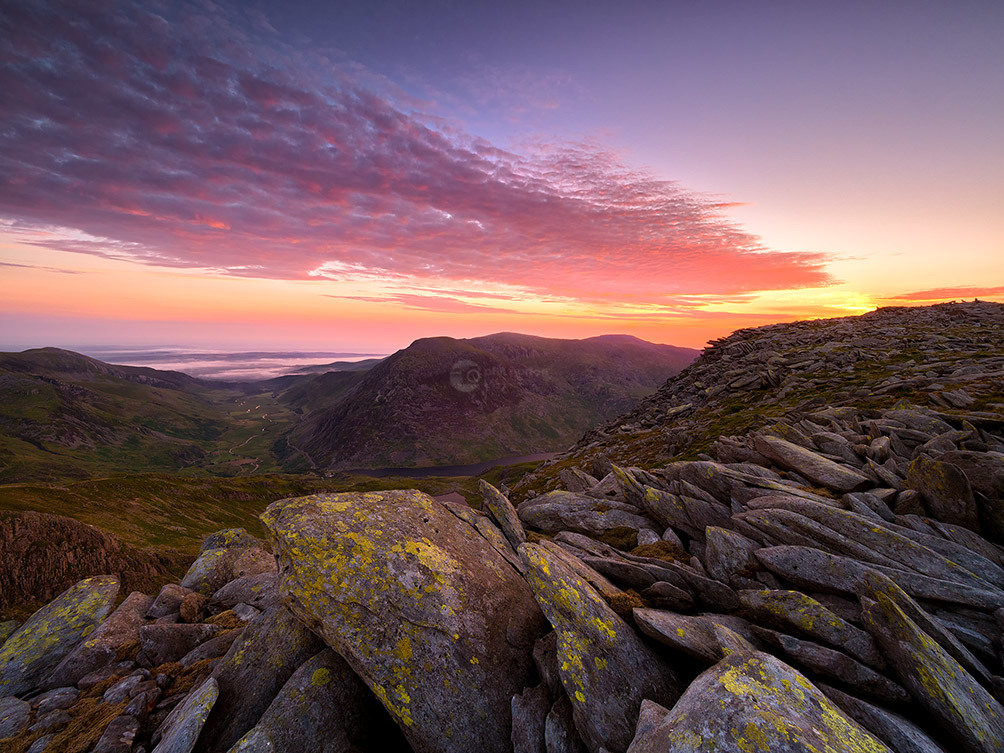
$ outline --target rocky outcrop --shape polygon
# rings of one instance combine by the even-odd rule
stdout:
[[[89,576],[111,574],[119,578],[124,591],[149,590],[151,583],[170,581],[169,567],[175,564],[172,560],[127,546],[110,534],[70,518],[34,512],[15,513],[0,511],[0,609],[27,604],[43,604],[81,579]],[[52,542],[59,542],[59,554],[54,556]]]

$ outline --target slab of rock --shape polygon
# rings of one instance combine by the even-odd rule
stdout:
[[[766,567],[780,577],[801,588],[832,593],[854,593],[866,573],[873,569],[891,578],[905,591],[913,597],[966,605],[984,609],[993,609],[1004,605],[1004,596],[1001,592],[976,589],[947,581],[931,578],[910,572],[877,566],[871,568],[853,559],[827,553],[810,547],[796,546],[780,546],[760,549],[755,554]]]
[[[1004,708],[956,661],[922,630],[885,594],[875,591],[876,600],[863,599],[863,619],[866,627],[874,636],[902,682],[921,706],[931,715],[962,750],[972,753],[999,753],[1004,736]]]
[[[547,626],[527,584],[507,561],[468,525],[426,494],[410,490],[313,496],[273,503],[262,516],[280,566],[280,592],[295,614],[320,635],[360,675],[398,723],[416,753],[466,749],[508,751],[511,734],[511,698],[529,684],[533,674],[532,648]]]
[[[909,487],[920,492],[924,498],[926,509],[930,516],[944,522],[960,525],[975,531],[979,531],[979,513],[971,485],[965,473],[953,464],[933,459],[921,454],[910,463],[906,481]]]
[[[612,506],[611,502],[562,491],[554,491],[521,504],[519,508],[519,519],[528,526],[546,533],[557,533],[561,531],[570,531],[591,536],[600,536],[616,532],[620,529],[637,532],[642,529],[654,529],[652,522],[646,517]]]
[[[57,709],[65,709],[73,705],[79,697],[80,693],[78,689],[71,687],[60,687],[49,691],[33,699],[32,703],[37,705],[36,713],[40,716]]]
[[[505,495],[482,478],[479,482],[479,488],[486,508],[501,530],[510,544],[515,549],[526,540],[526,536],[516,510]]]
[[[631,611],[635,623],[644,634],[678,651],[707,663],[716,663],[724,656],[721,644],[715,632],[715,625],[722,625],[730,628],[742,636],[749,635],[749,625],[741,618],[729,615],[720,615],[708,614],[693,616],[681,615],[662,610],[642,608],[635,608]]]
[[[654,709],[647,714],[627,753],[702,753],[713,750],[717,753],[747,753],[763,751],[773,753],[805,753],[810,750],[831,753],[892,753],[878,739],[844,714],[800,673],[772,656],[757,651],[735,651],[694,680],[673,708],[661,717]]]
[[[191,753],[207,719],[219,695],[219,690],[215,678],[210,677],[171,712],[157,731],[158,742],[152,753]]]
[[[151,666],[178,661],[197,646],[208,640],[217,636],[223,630],[219,626],[206,624],[178,624],[155,624],[142,626],[139,630],[141,657],[145,657]]]
[[[549,711],[545,721],[545,749],[547,753],[585,753],[586,748],[579,737],[574,723],[571,703],[566,695],[562,694]]]
[[[737,593],[745,612],[757,623],[771,625],[785,631],[799,633],[842,649],[852,656],[867,664],[882,669],[885,665],[871,635],[849,623],[816,600],[798,591],[772,590],[745,590]]]
[[[822,486],[843,493],[864,490],[874,485],[870,478],[855,469],[834,462],[811,451],[780,438],[762,435],[754,436],[755,449],[781,467],[794,471]]]
[[[282,604],[277,604],[246,627],[214,669],[211,675],[219,687],[219,697],[200,737],[200,750],[217,753],[229,750],[259,719],[294,672],[323,648],[323,643]]]
[[[379,703],[343,660],[329,648],[325,648],[306,662],[293,673],[253,728],[249,731],[230,749],[230,753],[258,753],[262,751],[310,751],[320,753],[354,753],[361,750],[386,751],[405,750],[403,740]]]
[[[138,641],[140,628],[145,622],[144,615],[151,606],[154,599],[137,591],[130,594],[108,618],[104,620],[94,633],[81,643],[59,663],[45,681],[43,687],[48,688],[57,688],[75,685],[82,677],[113,662],[120,647],[129,642]]]
[[[904,704],[909,702],[910,696],[903,687],[872,669],[841,652],[810,641],[802,640],[786,634],[757,626],[752,629],[758,637],[781,650],[793,662],[814,674],[844,683],[863,695],[894,704]]]
[[[186,668],[200,661],[218,658],[227,654],[233,644],[242,635],[242,629],[231,629],[223,632],[195,647],[180,659],[180,664]]]
[[[15,631],[0,649],[0,695],[20,695],[35,689],[64,658],[84,639],[93,633],[111,610],[119,588],[119,580],[111,576],[100,576],[85,579],[72,586],[51,602],[34,613],[31,618]]]
[[[897,753],[947,753],[922,730],[913,723],[900,715],[849,695],[829,686],[817,684],[825,695],[850,717],[881,740]]]
[[[523,544],[519,551],[528,581],[541,608],[554,628],[557,638],[556,647],[562,683],[571,702],[576,728],[589,750],[596,752],[603,746],[615,753],[622,753],[630,743],[642,698],[671,704],[679,694],[677,679],[672,671],[607,604],[594,589],[560,558],[539,545]]]
[[[762,547],[759,543],[737,532],[721,527],[708,527],[705,531],[706,542],[705,561],[708,572],[711,577],[736,589],[747,589],[759,587],[759,583],[753,577],[763,570],[763,566],[755,556],[755,551]]]

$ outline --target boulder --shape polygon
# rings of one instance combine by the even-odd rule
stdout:
[[[252,575],[275,570],[274,560],[271,554],[262,547],[261,542],[240,528],[221,531],[207,537],[197,558],[181,581],[182,587],[210,596],[233,579],[247,575]]]
[[[178,661],[197,646],[219,634],[223,629],[215,625],[177,623],[179,624],[159,624],[145,625],[138,630],[141,650],[140,664],[144,656],[150,667],[164,663]]]
[[[979,531],[979,513],[971,485],[965,473],[956,466],[950,463],[920,455],[910,463],[906,480],[908,486],[922,493],[928,514],[932,517],[944,522],[960,525],[975,531]]]
[[[1004,708],[953,658],[936,642],[916,625],[886,594],[876,590],[872,592],[876,600],[862,598],[864,625],[876,639],[901,681],[918,703],[931,715],[962,750],[972,753],[999,753],[1004,736]]]
[[[578,735],[574,723],[571,703],[566,695],[562,694],[552,706],[545,720],[545,747],[546,753],[585,753],[585,747]]]
[[[328,648],[324,648],[294,672],[254,726],[230,749],[230,753],[258,753],[262,751],[310,751],[318,753],[354,753],[361,750],[386,751],[406,751],[405,743],[379,703],[341,657]]]
[[[822,486],[843,493],[866,489],[874,485],[870,478],[857,470],[834,462],[816,453],[780,438],[757,434],[754,438],[754,448],[779,466],[796,472]]]
[[[190,693],[168,716],[157,731],[155,738],[160,738],[152,753],[191,753],[201,733],[203,726],[217,699],[219,691],[215,678],[211,677]]]
[[[9,621],[0,622],[0,646],[2,646],[6,641],[15,631],[19,627],[20,623],[15,620],[7,620]]]
[[[0,697],[0,739],[16,736],[28,726],[31,716],[31,704],[12,696]]]
[[[741,618],[729,615],[706,614],[694,616],[687,616],[656,609],[636,608],[631,612],[635,623],[644,634],[682,653],[706,663],[712,664],[718,662],[724,655],[719,639],[715,632],[715,626],[720,625],[728,627],[745,638],[749,638],[750,630],[748,623]]]
[[[111,576],[100,576],[85,579],[72,586],[51,602],[34,613],[0,648],[0,695],[20,695],[35,689],[62,660],[83,640],[94,632],[111,609],[119,588],[119,580]]]
[[[163,586],[146,613],[146,618],[157,619],[179,612],[181,603],[188,594],[193,593],[191,589],[185,588],[178,584],[170,583]]]
[[[769,654],[746,650],[732,653],[697,678],[670,711],[650,709],[640,725],[627,753],[702,753],[713,750],[717,753],[748,753],[763,751],[774,753],[805,753],[810,750],[831,753],[892,753],[878,739],[844,714],[799,672]]]
[[[278,602],[277,574],[273,572],[264,572],[238,578],[226,584],[213,594],[209,602],[210,610],[228,610],[241,602],[260,610],[266,610]]]
[[[212,753],[227,751],[257,722],[295,671],[323,648],[323,643],[282,604],[276,604],[245,628],[213,670],[212,675],[219,689],[219,697],[200,737],[200,749]]]
[[[532,646],[547,626],[524,579],[481,535],[426,494],[411,490],[385,492],[318,495],[273,503],[262,516],[280,566],[280,592],[292,611],[342,656],[388,709],[416,753],[468,749],[508,751],[511,742],[511,698],[529,684],[533,675]]]
[[[130,753],[133,749],[133,742],[140,728],[140,721],[132,715],[123,714],[115,718],[110,722],[90,753]]]
[[[140,627],[145,623],[144,616],[154,599],[139,592],[132,592],[97,629],[94,633],[81,643],[59,663],[45,681],[43,687],[48,688],[57,688],[75,685],[84,676],[113,662],[120,647],[127,643],[139,640]]]
[[[679,695],[677,679],[672,671],[607,604],[605,600],[559,556],[539,545],[525,544],[518,550],[533,593],[556,633],[556,647],[561,681],[571,702],[576,729],[590,751],[597,752],[602,746],[616,753],[622,753],[630,743],[642,698],[647,698],[670,705]]]

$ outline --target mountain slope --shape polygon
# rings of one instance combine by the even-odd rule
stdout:
[[[689,368],[671,379],[632,410],[613,421],[590,430],[567,453],[548,461],[516,487],[521,496],[557,487],[562,468],[603,466],[609,461],[652,469],[674,458],[692,459],[707,451],[723,436],[736,435],[765,427],[783,418],[793,420],[823,405],[854,405],[860,408],[891,408],[901,402],[948,412],[959,410],[983,412],[1004,422],[1004,304],[975,302],[917,307],[888,307],[858,316],[780,324],[740,330],[711,344]]]
[[[609,336],[578,340],[560,340],[508,333],[464,340],[444,337],[421,339],[377,364],[336,406],[307,416],[289,435],[289,444],[303,451],[318,467],[336,469],[367,467],[474,463],[495,458],[563,449],[587,428],[627,410],[670,375],[679,371],[697,355],[694,350],[653,344],[625,336]]]

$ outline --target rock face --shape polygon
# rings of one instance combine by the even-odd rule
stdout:
[[[732,654],[694,680],[677,704],[660,719],[650,709],[629,749],[629,753],[683,753],[712,750],[728,753],[748,753],[752,751],[770,751],[774,753],[802,753],[825,750],[834,753],[892,753],[885,745],[845,715],[802,675],[770,655],[752,651],[740,651]]]
[[[67,517],[31,512],[15,513],[0,510],[0,610],[25,603],[45,603],[84,577],[109,574],[116,575],[127,592],[148,589],[150,583],[168,581],[170,561],[127,546],[110,534]],[[52,556],[53,541],[60,542],[60,556]]]
[[[417,753],[463,749],[508,750],[510,735],[510,699],[531,681],[533,642],[544,633],[544,621],[525,582],[508,562],[469,526],[426,495],[412,490],[378,493],[319,495],[274,503],[262,516],[280,566],[280,591],[293,612],[348,661],[392,715]]]
[[[4,695],[18,695],[36,688],[60,661],[70,653],[80,642],[94,631],[111,609],[119,588],[119,581],[113,577],[96,577],[82,580],[37,612],[0,647],[0,692]]]

